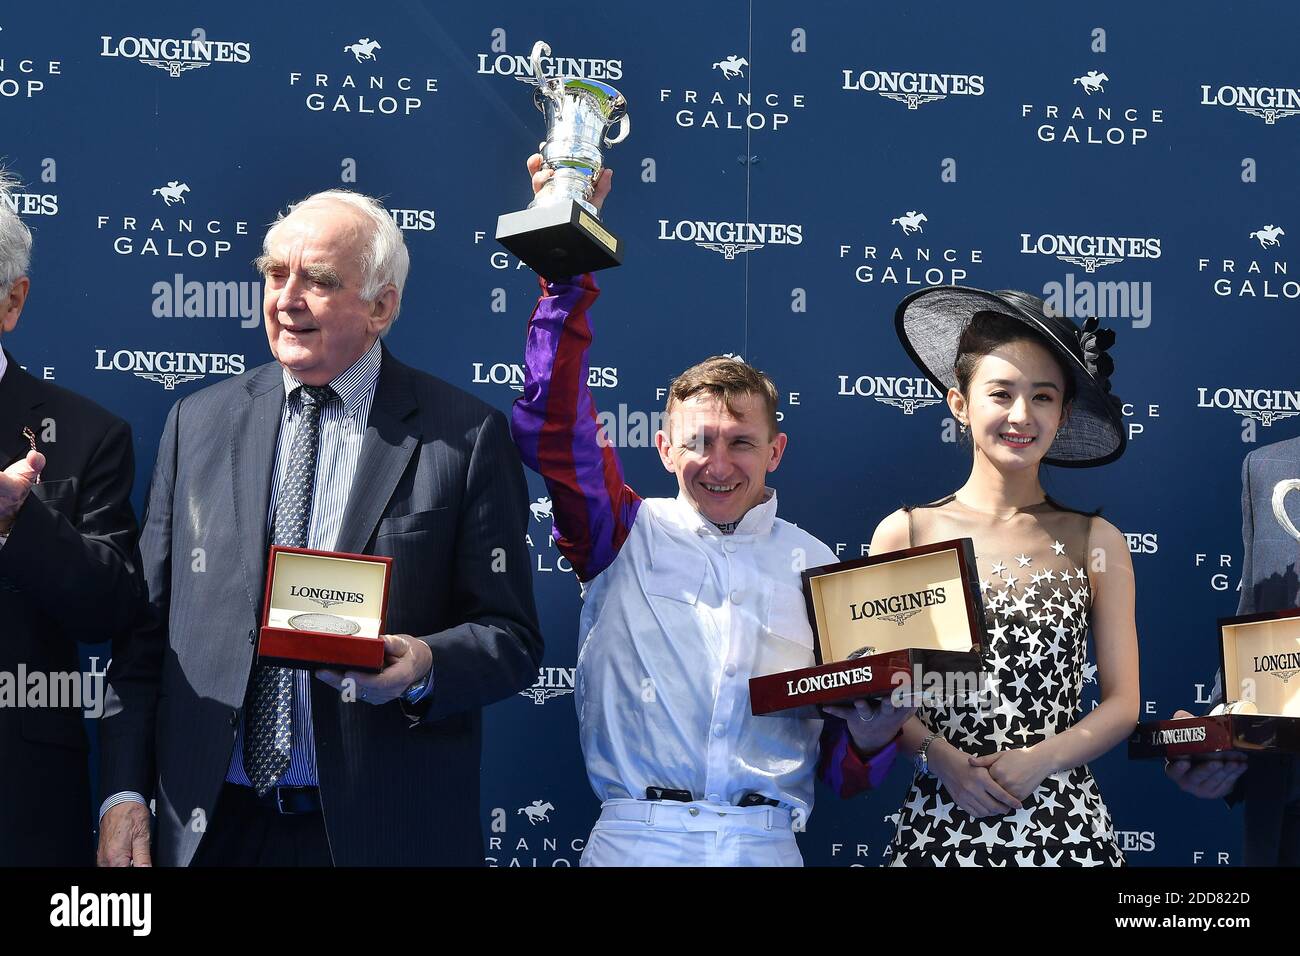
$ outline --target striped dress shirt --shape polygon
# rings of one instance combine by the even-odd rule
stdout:
[[[322,408],[316,474],[308,532],[307,547],[319,550],[334,550],[354,478],[381,365],[382,349],[378,339],[362,358],[329,384],[340,398]],[[290,766],[278,783],[283,786],[318,786],[310,701],[312,673],[305,670],[294,670],[292,713],[292,738]],[[282,370],[286,399],[283,411],[267,521],[268,529],[273,529],[279,489],[288,465],[293,439],[302,416],[301,383],[288,369]],[[240,724],[226,779],[230,783],[252,786],[243,765],[246,714]]]

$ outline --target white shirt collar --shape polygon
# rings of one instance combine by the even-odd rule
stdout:
[[[357,414],[366,397],[374,393],[382,362],[382,344],[377,338],[371,348],[351,366],[329,383],[339,396],[349,414]],[[283,384],[287,398],[302,384],[287,368],[282,367]]]
[[[777,497],[775,489],[768,488],[764,501],[752,507],[742,518],[733,535],[754,534],[767,534],[771,532],[777,509]],[[696,509],[680,490],[676,502],[679,519],[685,527],[700,534],[711,534],[723,537],[723,532]]]
[[[3,348],[0,348],[0,380],[2,380],[6,371],[8,364],[8,360],[4,353]]]

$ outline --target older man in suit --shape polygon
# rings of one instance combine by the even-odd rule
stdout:
[[[462,391],[398,362],[380,340],[397,315],[409,260],[399,231],[376,200],[334,189],[305,199],[269,229],[258,264],[265,278],[264,323],[275,362],[186,397],[172,409],[160,444],[141,543],[151,618],[114,657],[109,676],[113,713],[104,719],[102,862],[229,865],[482,864],[479,812],[480,708],[533,682],[542,650],[524,542],[527,512],[522,470],[503,415]],[[255,656],[269,543],[393,557],[385,667],[376,675],[291,671],[259,662]],[[150,845],[146,796],[156,799],[156,851]]]
[[[93,711],[98,701],[85,698],[76,641],[101,642],[130,623],[139,587],[135,565],[136,524],[129,500],[134,472],[131,432],[126,423],[83,397],[28,374],[8,351],[0,351],[0,467],[0,538],[0,671],[16,681],[20,694],[28,689],[18,673],[45,675],[48,686],[82,690],[81,699],[48,699],[40,706],[0,706],[0,865],[87,865],[93,857],[93,835],[83,712]],[[0,331],[7,337],[16,328],[28,294],[32,235],[4,199],[13,182],[0,174]]]
[[[1244,864],[1257,866],[1300,865],[1300,767],[1291,755],[1276,753],[1228,753],[1201,760],[1172,760],[1165,771],[1184,791],[1205,799],[1226,799],[1231,803],[1244,802]],[[1300,480],[1300,439],[1292,439],[1259,448],[1245,457],[1242,469],[1242,495],[1243,559],[1239,615],[1300,607],[1300,547],[1297,543],[1295,525],[1285,513],[1286,483]],[[1224,701],[1223,674],[1217,673],[1211,703]],[[1174,717],[1191,717],[1187,711],[1178,711]]]

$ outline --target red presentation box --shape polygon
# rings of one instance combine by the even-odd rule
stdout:
[[[258,649],[260,660],[293,668],[314,670],[320,668],[379,672],[384,664],[383,629],[387,611],[392,558],[380,556],[360,555],[273,546],[269,554],[263,618]]]
[[[1225,702],[1208,715],[1140,723],[1130,739],[1128,749],[1130,759],[1208,755],[1231,750],[1250,752],[1300,752],[1300,669],[1300,608],[1219,619],[1220,652]]]
[[[750,680],[751,710],[756,716],[814,704],[839,703],[859,698],[890,695],[903,679],[913,683],[916,674],[977,675],[980,669],[980,652],[985,641],[984,614],[972,542],[969,538],[960,538],[810,569],[801,574],[809,619],[813,629],[816,666],[755,677]]]

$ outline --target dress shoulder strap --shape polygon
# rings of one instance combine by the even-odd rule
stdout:
[[[1067,506],[1057,501],[1050,495],[1045,495],[1045,502],[1058,510],[1077,514],[1089,518],[1101,516],[1101,508],[1091,511],[1085,511]]]
[[[908,547],[915,547],[915,540],[913,511],[919,509],[928,509],[941,507],[955,499],[955,492],[937,500],[929,503],[918,505],[904,505],[903,508],[907,516],[908,524]]]

